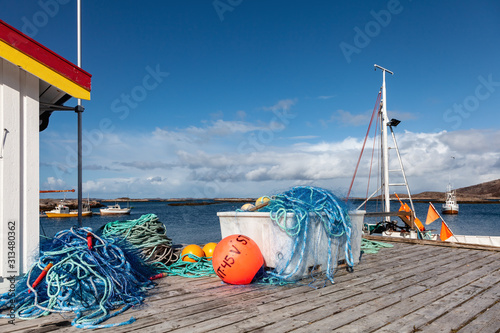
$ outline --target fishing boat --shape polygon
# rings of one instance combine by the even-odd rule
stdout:
[[[408,182],[404,170],[402,161],[394,132],[394,128],[401,122],[396,119],[389,119],[387,115],[387,107],[385,77],[386,73],[393,74],[392,72],[375,64],[375,68],[383,71],[383,81],[372,116],[372,121],[378,113],[378,123],[380,131],[380,144],[381,172],[380,187],[363,202],[357,209],[361,209],[367,201],[379,194],[383,203],[381,212],[367,212],[364,216],[384,219],[377,223],[365,223],[363,230],[365,234],[377,234],[388,237],[430,240],[439,240],[449,242],[500,247],[500,236],[455,235],[436,209],[433,204],[429,202],[429,208],[425,222],[425,226],[438,220],[442,223],[439,233],[426,229],[424,225],[416,216]],[[443,206],[443,213],[458,214],[458,205],[456,201],[455,192],[449,184],[446,194],[446,202]],[[406,188],[408,203],[402,201],[394,191],[395,200],[399,201],[399,209],[391,211],[391,204],[390,187],[398,186]],[[389,170],[389,150],[396,153],[399,164],[399,170],[395,169]],[[358,161],[347,197],[348,199],[370,130],[371,122]],[[389,173],[399,172],[399,182],[389,181]],[[388,132],[393,137],[393,147],[388,147]],[[392,216],[400,219],[397,221],[391,220]]]
[[[53,210],[47,211],[45,213],[46,217],[51,218],[59,218],[74,217],[78,217],[78,210],[70,210],[70,208],[61,201]],[[90,208],[90,205],[85,205],[82,209],[82,217],[92,216],[92,212]]]
[[[115,203],[115,205],[109,206],[100,209],[100,214],[103,215],[119,215],[130,214],[131,209],[130,207],[126,207],[122,208],[118,203]]]
[[[442,214],[458,214],[459,210],[459,206],[456,200],[456,197],[455,190],[453,190],[451,184],[448,184],[446,193],[445,202],[442,206]]]

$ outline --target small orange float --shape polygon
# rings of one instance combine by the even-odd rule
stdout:
[[[200,258],[205,257],[205,253],[203,251],[201,247],[195,244],[192,244],[187,246],[182,250],[181,255],[182,261],[191,262],[197,262],[196,260],[189,257],[188,254],[191,254]]]
[[[249,284],[253,279],[264,263],[264,258],[257,244],[253,240],[246,236],[242,235],[232,235],[226,237],[219,242],[215,249],[213,254],[212,263],[215,273],[225,282],[231,284]]]
[[[204,256],[208,258],[208,261],[211,261],[212,259],[213,254],[214,250],[217,245],[217,243],[211,242],[212,243],[208,243],[203,247],[202,251],[203,250],[205,254],[206,255]]]

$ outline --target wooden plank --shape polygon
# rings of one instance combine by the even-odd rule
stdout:
[[[472,332],[476,328],[498,327],[495,314],[498,310],[498,286],[500,282],[500,256],[499,252],[446,247],[439,247],[405,243],[394,243],[394,248],[383,249],[377,254],[366,254],[352,274],[340,269],[335,275],[335,284],[327,284],[324,288],[314,289],[307,285],[296,284],[279,287],[260,285],[235,286],[223,284],[215,277],[193,279],[178,277],[168,277],[159,281],[157,288],[147,299],[145,306],[130,310],[106,323],[120,322],[133,316],[138,320],[131,325],[99,330],[103,332],[203,332],[252,331],[281,332],[289,330],[308,332],[313,330],[366,331],[375,330],[392,332],[413,331],[412,323],[430,330],[440,323],[441,317],[452,321],[471,306],[475,307],[473,315],[465,316],[456,327],[466,332]],[[44,332],[55,329],[62,333],[82,332],[81,330],[57,325],[67,325],[67,316],[52,315],[45,318],[28,321],[17,321],[15,332],[38,331]],[[0,324],[0,332],[12,332],[11,327]]]
[[[489,307],[468,323],[457,332],[461,333],[496,333],[500,331],[500,301],[497,301],[493,306]]]
[[[420,327],[425,325],[429,322],[436,319],[439,316],[447,312],[451,308],[456,305],[456,298],[460,296],[465,297],[458,289],[440,298],[432,303],[418,309],[397,320],[392,321],[387,325],[376,331],[377,332],[412,332],[415,327]],[[484,265],[481,272],[484,276],[484,280],[471,280],[472,286],[480,286],[476,283],[482,283],[490,278],[491,272],[496,272],[497,277],[498,279],[498,267],[495,271],[495,267],[488,265]],[[469,279],[474,276],[474,270],[468,275]],[[480,287],[473,287],[479,292],[481,292]],[[496,261],[498,262],[498,257],[496,257]]]
[[[229,295],[233,295],[238,298],[238,292],[233,289],[242,287],[231,287],[227,293],[221,291],[224,286],[217,280],[203,278],[203,280],[175,277],[169,277],[161,281],[162,286],[176,285],[181,285],[185,287],[189,286],[190,290],[185,290],[181,288],[160,293],[159,295],[153,295],[148,299],[150,307],[142,310],[139,317],[134,314],[137,318],[146,317],[149,315],[154,315],[155,311],[150,309],[160,307],[165,311],[172,311],[180,307],[184,308],[198,304],[203,297],[209,296],[215,293],[222,297]],[[197,289],[201,280],[205,284],[207,280],[216,285],[217,290],[213,290],[213,288],[203,289]],[[394,264],[400,265],[402,261],[395,260],[392,258],[387,258],[381,257],[386,261],[391,261],[391,265],[384,265],[384,268],[378,267],[379,270],[390,268]],[[163,295],[170,300],[169,304],[161,304],[162,298]],[[306,286],[300,293],[314,290]],[[297,298],[296,302],[301,302],[303,298]],[[426,251],[435,251],[435,248],[430,248]],[[411,252],[409,252],[406,257],[411,256]],[[129,311],[127,311],[123,316],[128,315]],[[346,275],[350,280],[351,276],[347,274]],[[157,299],[161,303],[156,303]],[[285,301],[289,304],[290,300]],[[155,300],[155,304],[154,302],[149,300]]]
[[[380,295],[371,295],[367,293],[376,288],[370,288],[365,285],[363,285],[357,288],[347,284],[346,288],[339,292],[332,294],[338,298],[329,297],[327,300],[324,293],[323,295],[319,289],[317,292],[317,299],[311,301],[311,299],[303,299],[301,295],[297,295],[298,302],[293,302],[293,304],[286,304],[290,301],[288,298],[282,307],[259,307],[260,312],[269,313],[264,322],[262,315],[257,318],[251,318],[245,321],[239,322],[237,325],[237,329],[241,331],[258,328],[256,324],[261,326],[265,323],[266,325],[266,331],[276,329],[278,332],[283,329],[283,318],[276,318],[276,311],[280,312],[285,311],[288,315],[288,319],[293,316],[308,312],[312,309],[318,309],[327,306],[332,303],[341,301],[345,303],[345,299],[352,298],[348,301],[353,301],[357,302],[356,304],[362,303],[376,298]],[[339,283],[331,287],[334,288],[340,288]],[[292,327],[294,326],[293,319],[292,320]],[[370,283],[370,278],[366,282]]]
[[[497,284],[481,293],[477,291],[477,294],[454,295],[460,303],[459,305],[453,308],[442,316],[424,326],[420,326],[419,329],[422,332],[450,332],[459,328],[467,323],[472,318],[479,314],[485,309],[490,307],[497,303],[500,298],[500,271],[497,271]],[[446,307],[450,307],[453,301],[448,300]],[[477,283],[475,283],[470,287],[476,287]]]
[[[488,268],[479,271],[470,272],[470,274],[464,274],[428,289],[417,295],[403,299],[395,305],[377,311],[375,315],[362,317],[345,326],[342,326],[342,330],[348,331],[355,330],[366,332],[375,330],[384,326],[389,323],[401,318],[423,307],[427,306],[440,298],[449,295],[454,289],[456,294],[460,293],[468,298],[474,295],[478,295],[482,292],[479,288],[488,288],[493,284],[497,283],[500,279],[500,274],[494,280],[489,275],[483,276],[490,271]],[[484,275],[473,284],[467,283],[476,276],[480,276]],[[401,333],[402,328],[398,327]]]
[[[176,302],[175,307],[179,307],[179,305],[183,305],[181,306],[185,308],[185,304],[181,304],[177,303]],[[309,291],[313,289],[309,288],[306,290],[310,290]],[[287,303],[291,302],[289,301],[291,300],[287,300]],[[164,308],[163,305],[162,308]],[[189,309],[186,310],[189,311]],[[199,301],[198,299],[197,302]],[[300,301],[302,300],[297,300]],[[239,288],[241,288],[240,286]]]
[[[500,252],[500,247],[491,246],[487,245],[475,244],[471,244],[455,242],[445,242],[438,240],[430,240],[412,239],[400,237],[374,236],[375,235],[363,235],[363,238],[370,240],[385,242],[399,242],[415,244],[424,245],[428,245],[444,247],[462,248],[469,249],[473,249],[495,251]]]
[[[372,315],[387,307],[398,303],[403,299],[417,295],[428,289],[440,284],[448,278],[444,275],[448,273],[445,269],[441,274],[441,279],[436,279],[429,285],[416,284],[407,286],[395,284],[389,289],[374,288],[371,292],[375,291],[383,293],[377,298],[363,300],[346,308],[333,307],[333,312],[331,306],[325,306],[295,317],[286,324],[282,322],[273,326],[274,331],[269,329],[272,327],[266,327],[270,332],[289,329],[295,329],[299,326],[298,332],[309,332],[312,330],[321,330],[337,328],[356,320],[365,315]],[[474,268],[480,269],[483,262],[476,261]],[[460,276],[461,272],[453,272],[456,276]],[[398,291],[390,293],[390,289]],[[488,259],[483,258],[484,262],[488,262]]]

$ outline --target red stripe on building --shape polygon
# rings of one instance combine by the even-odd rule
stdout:
[[[79,67],[52,51],[3,21],[0,19],[0,39],[10,45],[14,48],[36,60],[51,69],[60,74],[89,91],[91,90],[91,75]]]

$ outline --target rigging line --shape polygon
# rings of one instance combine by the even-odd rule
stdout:
[[[371,159],[370,166],[370,171],[369,171],[367,187],[366,198],[368,198],[369,189],[371,177],[373,163],[375,147],[377,137],[378,121],[374,124],[376,124],[374,132],[374,138],[373,142]],[[366,200],[365,205],[365,211],[366,209],[367,201],[369,200]]]
[[[346,199],[346,202],[349,198],[350,194],[357,172],[363,153],[367,139],[369,135],[370,129],[376,112],[380,103],[381,93],[381,91],[379,91],[375,105],[368,128],[363,144],[361,152],[358,159],[354,174],[350,185]]]

